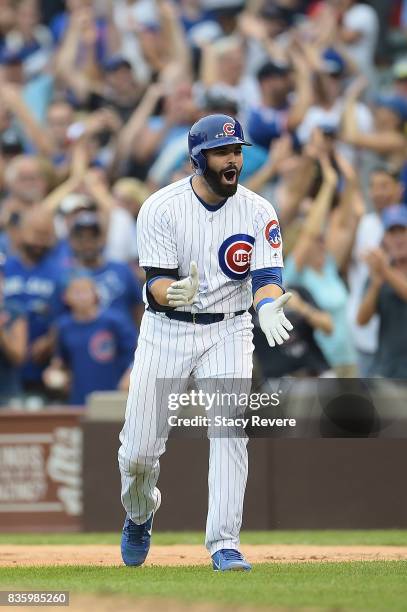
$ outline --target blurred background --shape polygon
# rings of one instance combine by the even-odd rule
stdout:
[[[1,499],[10,502],[9,514],[18,506],[18,490],[10,488],[18,464],[25,484],[20,495],[39,501],[47,486],[40,479],[30,494],[27,484],[46,456],[52,474],[67,488],[78,485],[80,441],[79,419],[92,392],[126,392],[142,312],[143,270],[139,269],[136,231],[138,210],[150,193],[191,173],[187,147],[188,127],[201,116],[219,111],[239,118],[253,147],[245,149],[241,183],[270,200],[279,214],[284,242],[284,285],[294,293],[286,313],[295,325],[289,342],[270,351],[259,328],[255,325],[255,370],[258,386],[282,376],[405,379],[407,372],[407,0],[246,0],[0,0],[0,431],[34,437],[2,440],[15,448],[1,455],[3,476],[9,474]],[[42,427],[28,419],[28,411],[44,417],[65,407],[58,425]],[[105,403],[105,417],[114,406],[110,398]],[[51,446],[36,451],[34,442]]]

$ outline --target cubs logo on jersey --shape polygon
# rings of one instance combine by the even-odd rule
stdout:
[[[113,335],[110,331],[104,330],[99,330],[90,339],[88,348],[90,356],[96,361],[102,363],[108,362],[113,360],[115,356],[115,344]]]
[[[226,276],[234,280],[243,280],[248,276],[252,251],[255,240],[254,237],[247,234],[235,234],[226,239],[220,247],[218,256],[220,268]]]
[[[265,237],[267,241],[271,247],[276,249],[281,246],[281,237],[279,225],[277,220],[271,220],[267,225],[265,229]]]

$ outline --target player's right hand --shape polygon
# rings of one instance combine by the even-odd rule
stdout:
[[[189,305],[193,303],[197,294],[199,285],[199,281],[198,268],[196,262],[192,261],[190,267],[189,276],[179,281],[174,282],[167,288],[167,297],[169,306],[176,307]]]

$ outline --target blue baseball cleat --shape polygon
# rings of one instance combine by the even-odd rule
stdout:
[[[212,554],[212,559],[213,569],[216,571],[249,571],[252,569],[251,565],[247,562],[243,556],[238,550],[232,549],[222,549]]]
[[[127,514],[123,527],[121,541],[121,551],[123,562],[128,566],[139,566],[143,564],[149,552],[151,540],[152,526],[154,515],[161,503],[161,497],[159,493],[155,511],[151,515],[149,519],[144,523],[140,525],[135,524]]]

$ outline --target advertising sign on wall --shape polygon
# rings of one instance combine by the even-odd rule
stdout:
[[[43,413],[21,413],[3,410],[0,414],[0,531],[76,531],[81,529],[82,509],[82,430],[80,424],[80,419],[83,412],[76,410],[51,410]]]

